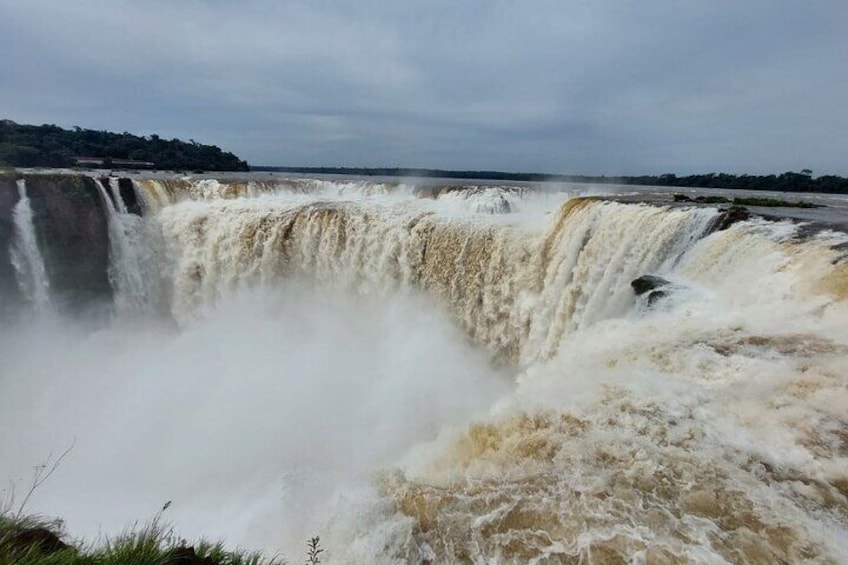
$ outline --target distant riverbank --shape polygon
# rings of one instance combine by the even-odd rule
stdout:
[[[394,177],[473,179],[530,182],[559,182],[700,188],[713,188],[766,191],[848,194],[848,178],[831,175],[824,175],[814,178],[811,171],[785,172],[779,175],[734,175],[723,173],[712,173],[682,176],[671,174],[631,176],[615,176],[561,175],[538,173],[517,173],[500,171],[427,169],[417,168],[363,168],[341,167],[295,167],[251,166],[251,171],[282,172],[294,173]]]

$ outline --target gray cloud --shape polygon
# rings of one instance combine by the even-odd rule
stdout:
[[[609,2],[492,0],[409,2],[318,0],[298,2],[194,0],[104,1],[0,0],[0,107],[4,116],[18,121],[158,134],[218,144],[258,164],[423,166],[607,174],[677,171],[781,172],[809,167],[817,172],[848,173],[843,141],[848,129],[848,45],[844,38],[848,6],[843,0],[773,2],[760,0],[689,3],[655,0]]]

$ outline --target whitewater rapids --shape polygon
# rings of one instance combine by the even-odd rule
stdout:
[[[435,190],[409,184],[293,179],[279,181],[134,180],[145,214],[134,217],[123,204],[116,183],[97,181],[109,219],[110,277],[115,294],[114,318],[100,329],[46,313],[0,328],[0,475],[25,485],[30,467],[75,442],[60,470],[31,499],[34,510],[65,517],[71,531],[92,538],[153,514],[168,500],[175,501],[166,515],[184,537],[204,535],[294,555],[307,537],[319,533],[332,563],[848,563],[848,269],[845,234],[753,218],[716,232],[718,209],[638,205],[511,187],[479,186]],[[629,282],[648,273],[671,281],[669,294],[654,304],[634,295]],[[44,264],[22,212],[14,255],[22,266]]]

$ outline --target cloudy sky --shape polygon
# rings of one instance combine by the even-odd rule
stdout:
[[[254,164],[429,167],[596,174],[677,173],[717,171],[762,173],[811,168],[816,173],[848,174],[848,0],[427,0],[311,0],[307,1],[147,0],[0,0],[0,118],[183,138],[217,144]]]

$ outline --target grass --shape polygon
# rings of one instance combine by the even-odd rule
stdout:
[[[282,565],[288,562],[280,556],[265,557],[259,552],[253,552],[242,549],[229,550],[220,542],[200,540],[192,544],[176,535],[172,527],[162,521],[161,513],[147,524],[135,527],[119,535],[88,546],[80,546],[69,542],[62,522],[37,516],[16,517],[9,514],[0,516],[0,565],[223,565]],[[38,542],[22,543],[23,532],[49,532],[68,546],[60,549],[53,547],[43,548]],[[320,540],[316,537],[311,539],[307,545],[306,564],[315,565],[321,563],[320,555],[324,550],[319,547]]]
[[[0,517],[0,565],[57,564],[80,564],[88,562],[78,559],[76,552],[71,548],[55,552],[50,555],[35,544],[30,545],[20,544],[17,539],[22,532],[36,530],[45,530],[51,532],[61,532],[63,526],[61,522],[48,520],[38,516],[13,517],[7,514]]]
[[[226,548],[223,543],[201,539],[192,544],[177,535],[172,526],[162,520],[162,515],[172,505],[169,500],[148,523],[134,526],[118,536],[104,538],[88,545],[70,542],[63,521],[25,513],[25,508],[33,493],[54,474],[75,445],[73,441],[66,450],[54,459],[52,452],[43,463],[35,466],[28,488],[18,502],[17,484],[11,480],[8,488],[0,491],[0,565],[283,565],[288,562],[280,555],[266,557],[261,552]],[[324,549],[320,547],[320,538],[316,536],[307,542],[305,565],[319,565]]]

